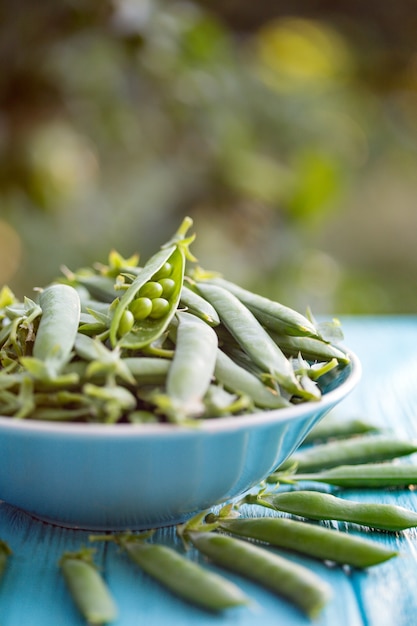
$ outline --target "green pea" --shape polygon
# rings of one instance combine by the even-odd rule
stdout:
[[[152,310],[152,300],[148,297],[138,297],[130,304],[129,308],[133,315],[135,320],[139,321],[147,318],[150,314]]]
[[[304,554],[322,560],[327,560],[359,568],[364,568],[376,565],[396,556],[397,552],[389,549],[376,542],[325,527],[282,517],[264,517],[260,518],[243,518],[221,521],[219,526],[224,530],[236,535],[258,540],[279,547]]]
[[[315,520],[336,520],[354,523],[382,530],[397,531],[417,526],[417,513],[399,506],[377,503],[369,503],[357,502],[337,497],[331,494],[302,490],[280,493],[264,494],[257,500],[258,504],[265,503],[280,511]]]
[[[153,281],[148,281],[141,287],[138,293],[138,297],[146,297],[151,299],[158,298],[162,295],[163,290],[163,286],[159,282]]]
[[[149,317],[152,319],[160,319],[166,315],[170,309],[169,301],[164,298],[157,297],[152,300],[152,308]]]
[[[123,313],[122,317],[121,318],[118,330],[118,333],[122,336],[128,333],[132,328],[134,324],[135,318],[132,312],[128,309],[126,309]]]
[[[117,615],[117,608],[108,588],[94,564],[92,558],[92,550],[85,549],[77,553],[68,553],[64,554],[60,562],[61,571],[69,591],[79,611],[89,624],[105,624],[116,619]]]
[[[169,278],[163,278],[159,280],[159,283],[162,287],[162,295],[168,300],[173,293],[175,289],[175,282],[173,279]]]
[[[212,532],[196,531],[189,531],[186,536],[197,549],[218,565],[263,585],[292,602],[311,618],[316,617],[331,598],[332,594],[331,588],[328,584],[309,569],[293,562],[252,543]]]
[[[162,267],[153,275],[152,280],[157,281],[170,277],[172,273],[172,264],[168,262],[167,262],[162,265]]]

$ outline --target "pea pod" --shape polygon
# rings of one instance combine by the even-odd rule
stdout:
[[[378,503],[358,502],[337,497],[332,494],[303,490],[270,494],[261,494],[254,502],[265,505],[280,511],[314,520],[336,520],[353,523],[387,531],[398,531],[417,526],[417,513],[400,506]]]
[[[91,536],[92,540],[114,540],[124,549],[131,560],[145,572],[169,590],[186,601],[212,611],[218,612],[234,607],[249,604],[249,600],[236,584],[217,574],[204,568],[195,562],[171,548],[161,544],[147,542],[139,535],[124,535],[111,537],[107,536]],[[143,533],[145,539],[149,533]]]
[[[265,372],[271,374],[283,388],[297,394],[303,395],[303,391],[296,378],[290,363],[279,348],[273,341],[247,307],[234,295],[222,287],[209,283],[201,282],[196,285],[200,292],[216,309],[222,322],[231,334],[246,352]]]
[[[335,357],[340,364],[348,364],[350,361],[349,356],[341,349],[329,343],[314,337],[302,336],[298,337],[270,332],[272,338],[287,356],[297,357],[300,353],[305,360],[313,361],[318,360],[329,361]]]
[[[375,425],[361,419],[351,418],[353,419],[341,419],[332,415],[327,416],[312,429],[303,442],[304,445],[319,441],[327,441],[331,439],[341,439],[359,435],[374,433],[378,432],[379,428]]]
[[[319,337],[318,333],[314,325],[304,316],[295,311],[289,307],[260,295],[256,294],[220,277],[212,277],[209,282],[225,289],[234,295],[244,304],[249,308],[262,325],[272,330],[285,334],[297,336],[306,336]]]
[[[334,530],[321,526],[282,517],[264,517],[260,518],[243,518],[220,521],[220,528],[232,534],[261,541],[274,546],[304,554],[317,559],[330,561],[358,568],[365,568],[376,565],[396,556],[397,552],[389,549],[373,541]]]
[[[42,311],[38,329],[36,333],[33,349],[33,357],[25,357],[21,359],[25,367],[36,374],[37,372],[44,373],[45,378],[55,378],[60,374],[63,368],[70,359],[78,329],[81,308],[79,295],[74,288],[64,284],[53,284],[41,292],[39,300]]]
[[[60,561],[60,566],[65,582],[77,608],[89,624],[105,624],[116,619],[118,610],[107,586],[93,562],[92,556],[93,550],[84,549],[76,553],[65,553]]]
[[[72,283],[84,287],[92,298],[102,303],[110,304],[119,294],[115,287],[115,281],[113,278],[96,274],[89,275],[80,273],[72,275]]]
[[[270,475],[267,479],[267,483],[286,482],[309,481],[324,483],[342,488],[371,488],[379,489],[395,487],[405,487],[417,485],[417,465],[409,464],[397,464],[386,462],[382,463],[375,463],[337,466],[321,472],[315,473],[309,473],[291,474],[280,472],[276,472]]]
[[[203,399],[208,389],[214,373],[217,350],[217,336],[213,328],[197,317],[189,313],[183,312],[177,312],[178,325],[176,336],[176,349],[167,375],[166,388],[166,395],[155,394],[154,398],[160,408],[174,421],[179,421],[201,415],[204,411]]]
[[[190,218],[185,218],[182,224],[173,239],[162,247],[158,252],[153,255],[135,277],[133,281],[126,290],[115,308],[110,326],[110,341],[113,346],[119,345],[124,348],[131,349],[138,349],[149,344],[163,333],[174,315],[180,300],[185,268],[185,261],[188,253],[188,246],[193,238],[185,239],[185,235],[192,222]],[[127,333],[120,337],[120,326],[124,313],[132,302],[139,296],[140,290],[144,285],[150,281],[154,282],[155,277],[168,263],[171,270],[171,277],[175,283],[175,287],[169,299],[167,311],[159,317],[150,316],[141,320]]]
[[[72,351],[79,323],[81,306],[78,294],[72,287],[62,284],[53,284],[41,292],[39,300],[42,311],[41,317],[33,348],[33,356],[41,360],[56,363],[57,371],[67,362]]]
[[[324,581],[310,570],[263,548],[235,538],[211,532],[197,531],[188,531],[186,537],[197,549],[216,564],[265,586],[293,603],[310,617],[316,617],[331,598],[332,592],[331,587]]]
[[[165,384],[169,368],[171,364],[170,359],[158,357],[137,356],[139,357],[124,357],[119,360],[120,367],[118,367],[118,362],[114,363],[115,367],[110,370],[117,376],[126,381],[126,370],[130,372],[129,377],[133,377],[134,384],[138,386],[149,385],[161,386]],[[91,379],[96,382],[101,382],[105,381],[108,371],[105,367],[91,369],[88,362],[84,361],[73,361],[66,367],[64,371],[70,373],[75,373],[81,382]]]
[[[126,357],[122,359],[125,364],[138,385],[148,385],[152,384],[156,385],[160,385],[165,382],[171,363],[170,359],[155,357]]]
[[[417,453],[417,446],[414,442],[406,440],[397,440],[385,435],[366,435],[337,441],[332,441],[322,444],[318,444],[304,449],[300,449],[288,458],[288,463],[297,465],[297,472],[313,472],[323,469],[348,464],[358,464],[388,460]]]
[[[291,404],[277,392],[271,388],[266,386],[259,378],[236,363],[220,349],[218,348],[214,373],[218,382],[230,391],[247,394],[256,406],[270,409],[287,407]]]
[[[182,288],[180,301],[180,305],[184,307],[189,311],[195,315],[202,318],[207,323],[213,326],[217,326],[220,322],[217,312],[213,306],[206,300],[186,285],[184,284]]]

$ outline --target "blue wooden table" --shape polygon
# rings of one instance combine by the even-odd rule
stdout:
[[[361,358],[363,369],[362,380],[357,388],[336,411],[340,418],[360,417],[390,431],[397,437],[417,439],[417,317],[386,317],[342,318],[346,344]],[[88,533],[60,528],[40,522],[4,503],[0,503],[0,538],[8,542],[14,552],[0,586],[0,626],[80,626],[84,623],[74,607],[62,580],[57,564],[62,552],[76,550],[88,542]],[[402,533],[372,532],[372,539],[400,550],[401,556],[366,571],[350,571],[341,567],[330,567],[306,558],[290,557],[307,565],[326,579],[334,588],[334,598],[314,623],[318,626],[415,626],[417,622],[417,531],[409,530]],[[255,601],[254,607],[235,609],[220,616],[211,614],[183,602],[160,588],[158,584],[141,573],[111,544],[99,544],[96,561],[102,568],[119,607],[119,618],[114,624],[129,626],[143,624],[147,626],[251,626],[255,624],[301,626],[312,623],[295,608],[271,593],[232,575],[226,575],[239,584]],[[345,495],[353,499],[397,504],[417,510],[417,494],[412,490],[360,491],[349,490]],[[158,530],[158,539],[176,545],[175,528]],[[265,515],[258,507],[251,507],[251,514]],[[344,527],[344,531],[355,532]]]

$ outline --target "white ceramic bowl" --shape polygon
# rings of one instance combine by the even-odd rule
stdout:
[[[203,421],[193,429],[168,424],[144,425],[103,425],[50,423],[0,417],[0,499],[43,520],[63,526],[95,530],[142,529],[176,524],[198,512],[239,496],[257,484],[278,467],[301,443],[313,426],[354,388],[360,378],[361,368],[357,357],[350,353],[351,363],[327,377],[322,389],[322,399],[288,408],[261,412],[247,416],[222,418]]]

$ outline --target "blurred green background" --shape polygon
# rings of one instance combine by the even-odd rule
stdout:
[[[127,257],[137,251],[145,260],[175,231],[184,215],[192,216],[197,237],[193,250],[203,268],[218,270],[231,279],[303,311],[309,305],[316,314],[377,313],[415,313],[417,309],[417,174],[417,13],[414,1],[368,2],[218,0],[208,1],[94,0],[2,0],[0,10],[0,284],[8,284],[19,298],[55,278],[64,264],[72,269],[105,260],[112,247]]]

